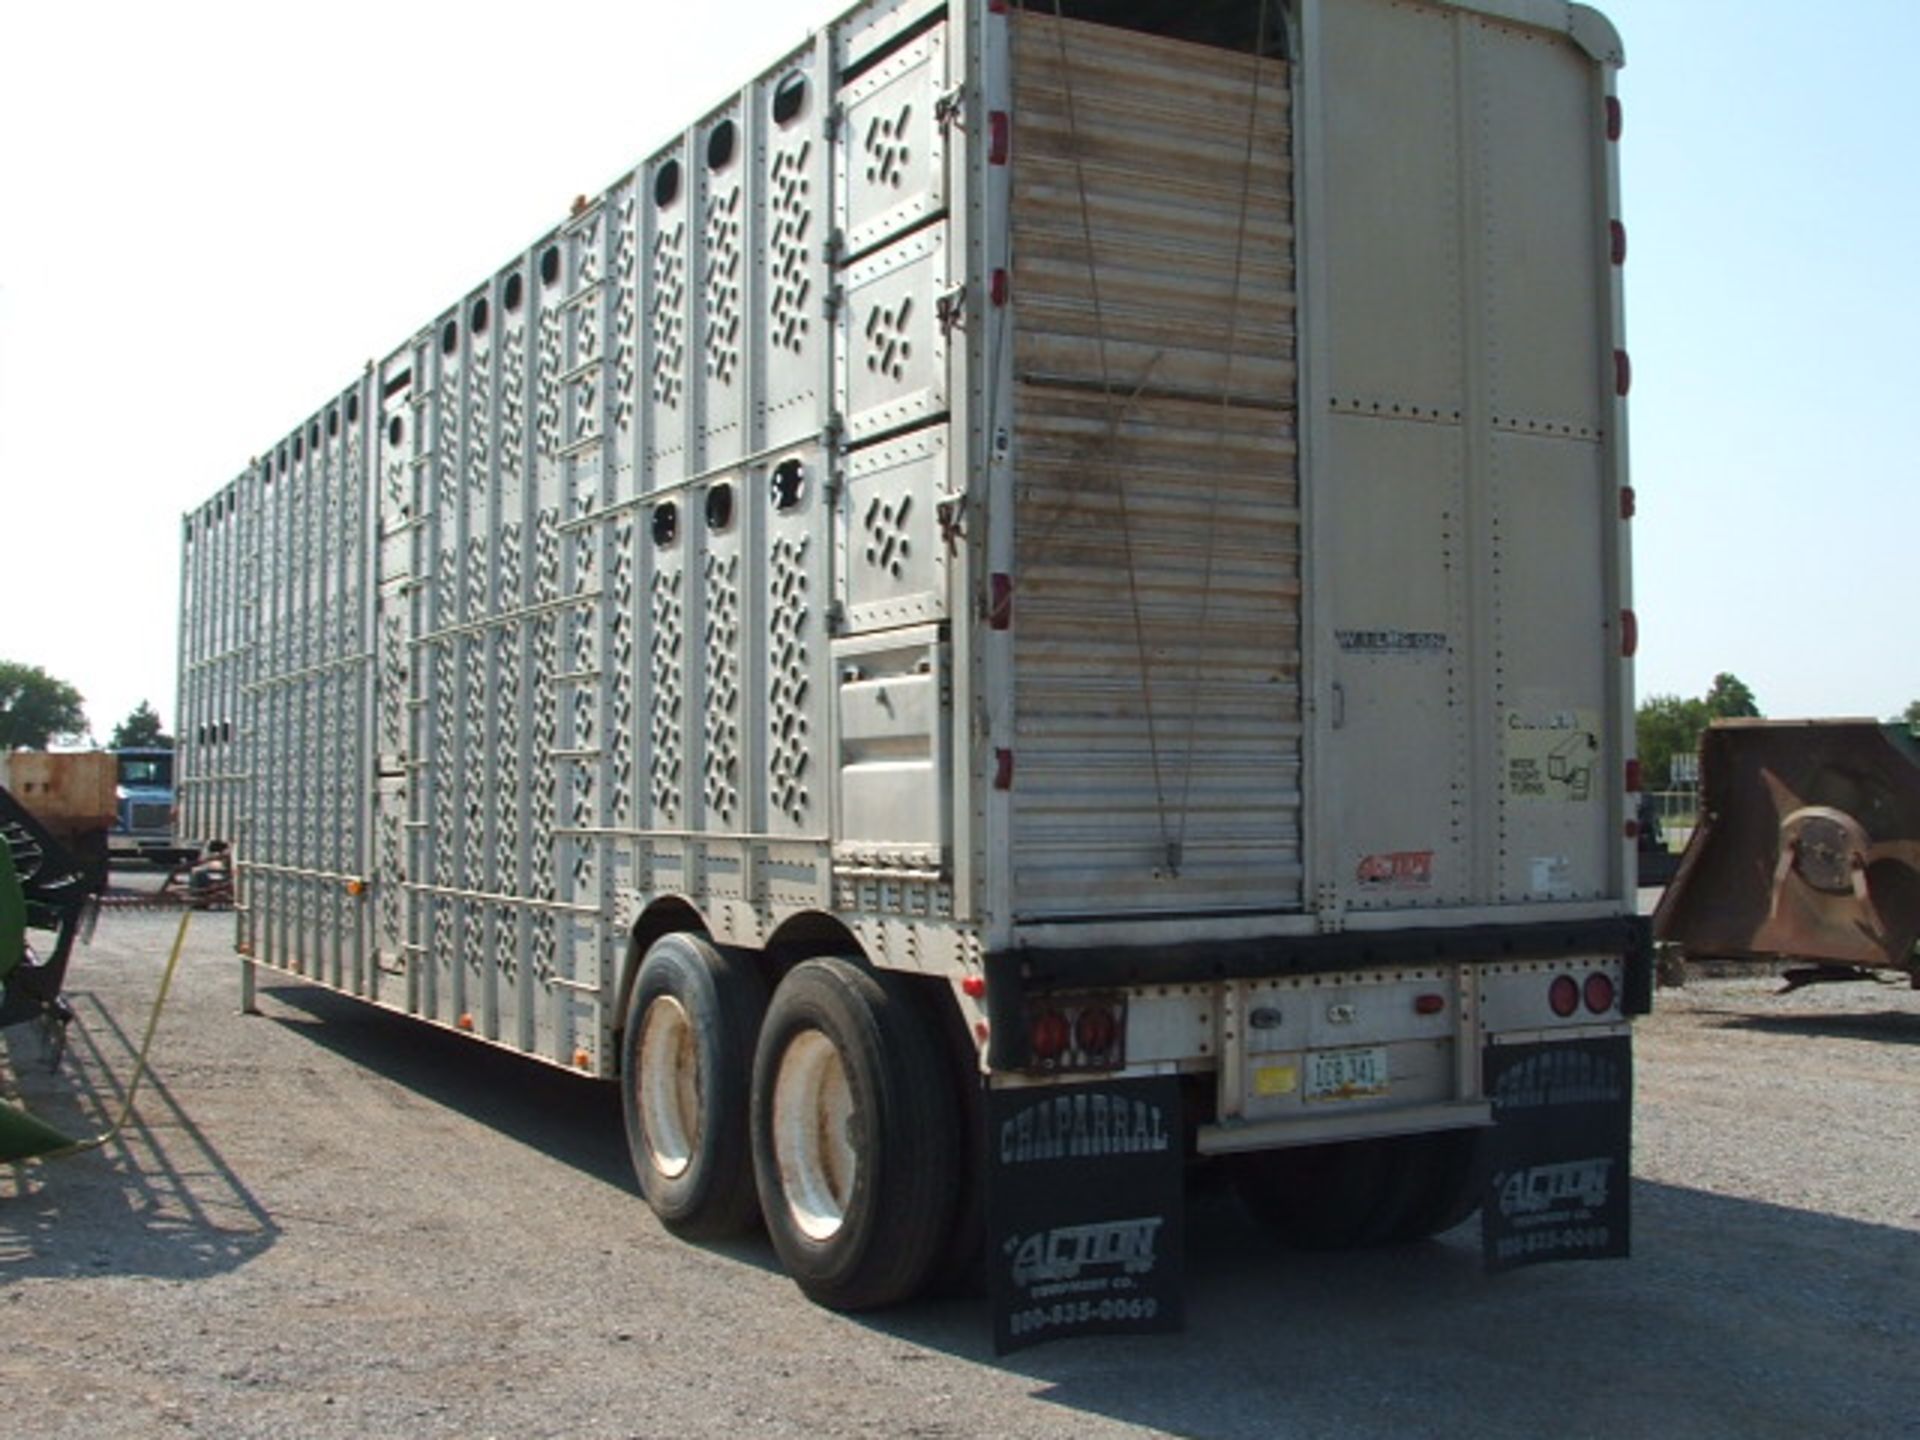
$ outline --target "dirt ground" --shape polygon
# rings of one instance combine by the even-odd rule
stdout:
[[[1639,1032],[1634,1258],[1484,1276],[1472,1227],[1412,1249],[1353,1255],[1292,1255],[1252,1228],[1225,1191],[1202,1183],[1188,1199],[1188,1330],[1179,1336],[1070,1341],[995,1360],[984,1299],[939,1300],[859,1319],[813,1309],[778,1271],[765,1239],[698,1247],[667,1236],[633,1192],[614,1092],[308,987],[265,976],[260,1017],[241,1017],[228,918],[196,917],[132,1123],[104,1148],[67,1160],[0,1167],[0,1384],[11,1433],[41,1437],[166,1436],[884,1436],[1771,1436],[1920,1434],[1920,993],[1858,984],[1776,998],[1767,979],[1712,980],[1665,992]],[[70,975],[78,1019],[65,1066],[49,1074],[31,1028],[0,1031],[0,1090],[72,1134],[97,1132],[118,1112],[178,915],[129,909],[108,914]]]

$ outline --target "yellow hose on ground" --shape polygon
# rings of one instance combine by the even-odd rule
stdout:
[[[16,1157],[47,1160],[67,1157],[100,1147],[110,1142],[118,1135],[132,1115],[139,1086],[147,1070],[149,1053],[183,949],[193,912],[190,908],[183,911],[157,997],[150,1015],[137,1057],[135,1069],[128,1085],[119,1115],[108,1129],[95,1136],[42,1151],[37,1155]]]

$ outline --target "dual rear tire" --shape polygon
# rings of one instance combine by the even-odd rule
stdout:
[[[862,1310],[894,1303],[918,1294],[946,1256],[953,1234],[960,1183],[960,1118],[937,1034],[906,981],[831,958],[806,961],[784,977],[769,1008],[754,1059],[751,1134],[760,1207],[773,1245],[788,1273],[810,1298],[835,1310]]]
[[[896,1303],[920,1292],[964,1240],[962,1108],[941,1035],[909,982],[836,957],[804,961],[784,977],[770,998],[753,958],[691,934],[672,934],[655,943],[644,957],[629,1005],[623,1047],[623,1097],[629,1148],[643,1194],[664,1225],[687,1238],[710,1239],[741,1232],[759,1215],[788,1274],[816,1302],[837,1310],[863,1310]]]
[[[645,955],[629,1004],[623,1039],[623,1107],[629,1150],[643,1195],[666,1227],[687,1239],[714,1239],[737,1234],[751,1227],[757,1207],[748,1140],[750,1097],[747,1062],[768,1003],[764,979],[751,957],[692,934],[675,933],[658,940]]]

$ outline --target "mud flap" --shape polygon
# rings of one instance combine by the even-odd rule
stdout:
[[[1620,1036],[1599,1039],[1488,1047],[1483,1058],[1485,1087],[1496,1118],[1482,1212],[1483,1255],[1487,1271],[1496,1272],[1551,1260],[1625,1258],[1630,1252],[1631,1038]]]
[[[1059,1087],[997,1088],[988,1094],[988,1267],[997,1354],[1079,1335],[1178,1331],[1183,1325],[1183,1193],[1185,1148],[1181,1132],[1181,1094],[1173,1076]]]

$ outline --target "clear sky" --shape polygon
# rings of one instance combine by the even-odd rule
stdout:
[[[544,6],[340,0],[325,6],[219,2],[46,4],[7,3],[0,62],[0,657],[39,664],[79,687],[101,738],[144,697],[173,713],[179,518],[329,396],[562,216],[573,195],[599,189],[843,7],[832,0],[635,0]],[[1918,696],[1920,417],[1920,208],[1920,2],[1850,0],[1842,25],[1790,0],[1612,0],[1630,62],[1622,76],[1636,545],[1641,693],[1702,694],[1718,670],[1738,673],[1770,715],[1893,714]]]

